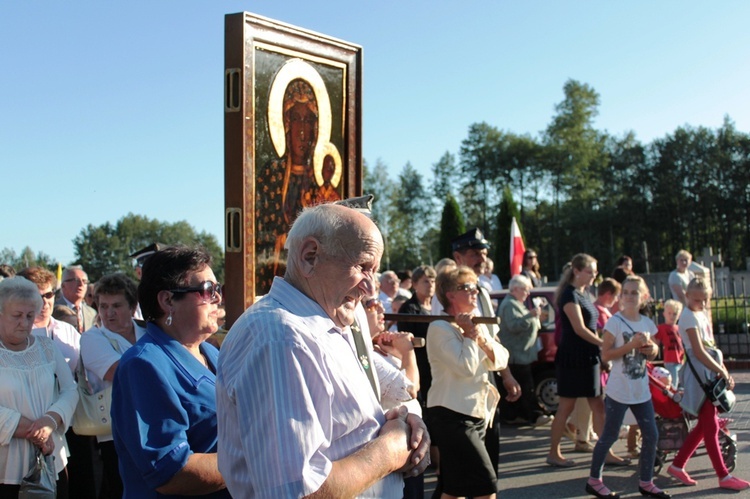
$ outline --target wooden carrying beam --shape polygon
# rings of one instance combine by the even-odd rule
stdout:
[[[455,320],[453,316],[445,315],[426,315],[404,314],[385,313],[385,321],[401,321],[406,322],[429,323],[438,320],[454,321]],[[475,324],[479,324],[500,325],[500,317],[488,317],[476,316],[471,320]]]

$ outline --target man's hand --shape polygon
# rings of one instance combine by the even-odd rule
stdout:
[[[412,437],[411,432],[411,428],[407,422],[408,411],[405,405],[397,408],[392,409],[385,414],[386,422],[381,428],[377,438],[386,438],[388,442],[388,455],[382,457],[386,460],[392,460],[391,471],[403,471],[411,468],[410,458],[412,453],[411,442]]]
[[[393,449],[392,456],[399,461],[400,467],[396,470],[405,473],[409,476],[416,476],[424,472],[430,462],[429,450],[431,442],[427,429],[422,419],[415,415],[409,413],[405,405],[391,410],[386,413],[386,423],[381,429],[379,437],[404,430],[406,435],[406,447]],[[404,450],[408,453],[402,457],[398,455]]]
[[[521,394],[521,388],[519,384],[516,380],[511,374],[509,368],[501,372],[504,387],[507,393],[506,400],[509,402],[515,402],[520,398]]]
[[[411,431],[410,446],[414,450],[410,458],[411,469],[403,470],[408,476],[417,476],[425,471],[431,462],[430,452],[431,439],[423,420],[415,414],[409,413],[406,420],[410,427]]]

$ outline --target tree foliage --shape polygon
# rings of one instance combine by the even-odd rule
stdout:
[[[11,265],[17,272],[25,268],[39,266],[44,267],[50,270],[55,271],[57,267],[57,263],[48,255],[41,251],[36,253],[28,246],[22,249],[20,253],[16,253],[12,248],[5,248],[0,251],[0,263]]]
[[[123,272],[135,278],[130,254],[155,242],[171,245],[183,244],[190,246],[202,246],[211,254],[213,261],[212,268],[218,280],[223,283],[224,267],[224,257],[222,249],[214,236],[203,231],[198,233],[191,225],[184,221],[172,223],[163,222],[140,215],[129,213],[114,224],[107,222],[98,226],[88,225],[73,239],[76,257],[75,263],[83,265],[91,280],[95,281],[104,275],[114,272]]]
[[[420,205],[444,208],[438,231],[437,222],[428,212],[413,216],[407,225],[398,225],[398,232],[414,233],[413,227],[418,226],[425,243],[437,245],[439,257],[450,256],[450,240],[473,224],[484,229],[486,237],[495,242],[493,252],[497,268],[506,267],[511,210],[503,204],[511,199],[521,207],[515,215],[522,228],[526,246],[536,248],[543,273],[556,280],[564,263],[573,255],[584,250],[597,258],[602,272],[609,275],[615,261],[622,253],[633,257],[636,272],[672,270],[675,252],[683,247],[698,255],[706,245],[721,253],[727,266],[744,269],[750,246],[750,134],[738,130],[728,116],[719,129],[685,125],[648,144],[640,143],[632,131],[616,137],[596,128],[595,123],[601,98],[590,85],[569,79],[563,86],[563,98],[556,106],[548,127],[536,137],[504,131],[487,122],[471,124],[456,156],[446,150],[432,167],[433,180]],[[398,199],[405,194],[401,186],[381,182],[389,207],[381,207],[395,224],[405,205]],[[430,251],[410,249],[408,261],[417,256],[424,262],[429,261]],[[387,167],[381,164],[382,176],[387,177]],[[506,187],[511,196],[502,201]],[[424,234],[437,234],[432,240]]]
[[[452,258],[452,248],[451,241],[466,231],[466,227],[462,213],[457,201],[451,194],[448,194],[442,212],[440,225],[439,248],[437,261],[443,258]]]

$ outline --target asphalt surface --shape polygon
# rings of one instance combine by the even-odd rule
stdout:
[[[501,434],[500,469],[500,492],[497,496],[516,499],[559,498],[581,498],[592,497],[585,492],[584,487],[588,476],[591,454],[573,452],[574,444],[567,439],[563,440],[563,455],[577,460],[577,466],[565,469],[549,467],[545,462],[549,444],[549,426],[535,429],[529,428],[504,427]],[[695,487],[685,487],[665,473],[666,469],[674,457],[674,452],[668,454],[667,463],[655,478],[656,485],[670,492],[673,497],[702,498],[731,496],[750,497],[750,489],[740,492],[726,491],[718,488],[718,480],[702,445],[688,463],[687,472],[699,482]],[[750,370],[732,371],[736,384],[737,405],[729,416],[734,420],[728,426],[736,436],[737,444],[736,467],[732,474],[750,481],[750,387]],[[628,467],[605,466],[603,478],[606,485],[624,498],[642,497],[638,491],[638,470],[637,459]],[[429,470],[425,477],[425,498],[431,498],[437,476]],[[627,448],[625,440],[619,440],[612,449],[619,455],[624,456]]]

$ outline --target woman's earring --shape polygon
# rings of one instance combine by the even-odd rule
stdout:
[[[169,315],[166,320],[166,325],[171,326],[172,324],[173,319],[172,318],[172,312],[170,309]]]

